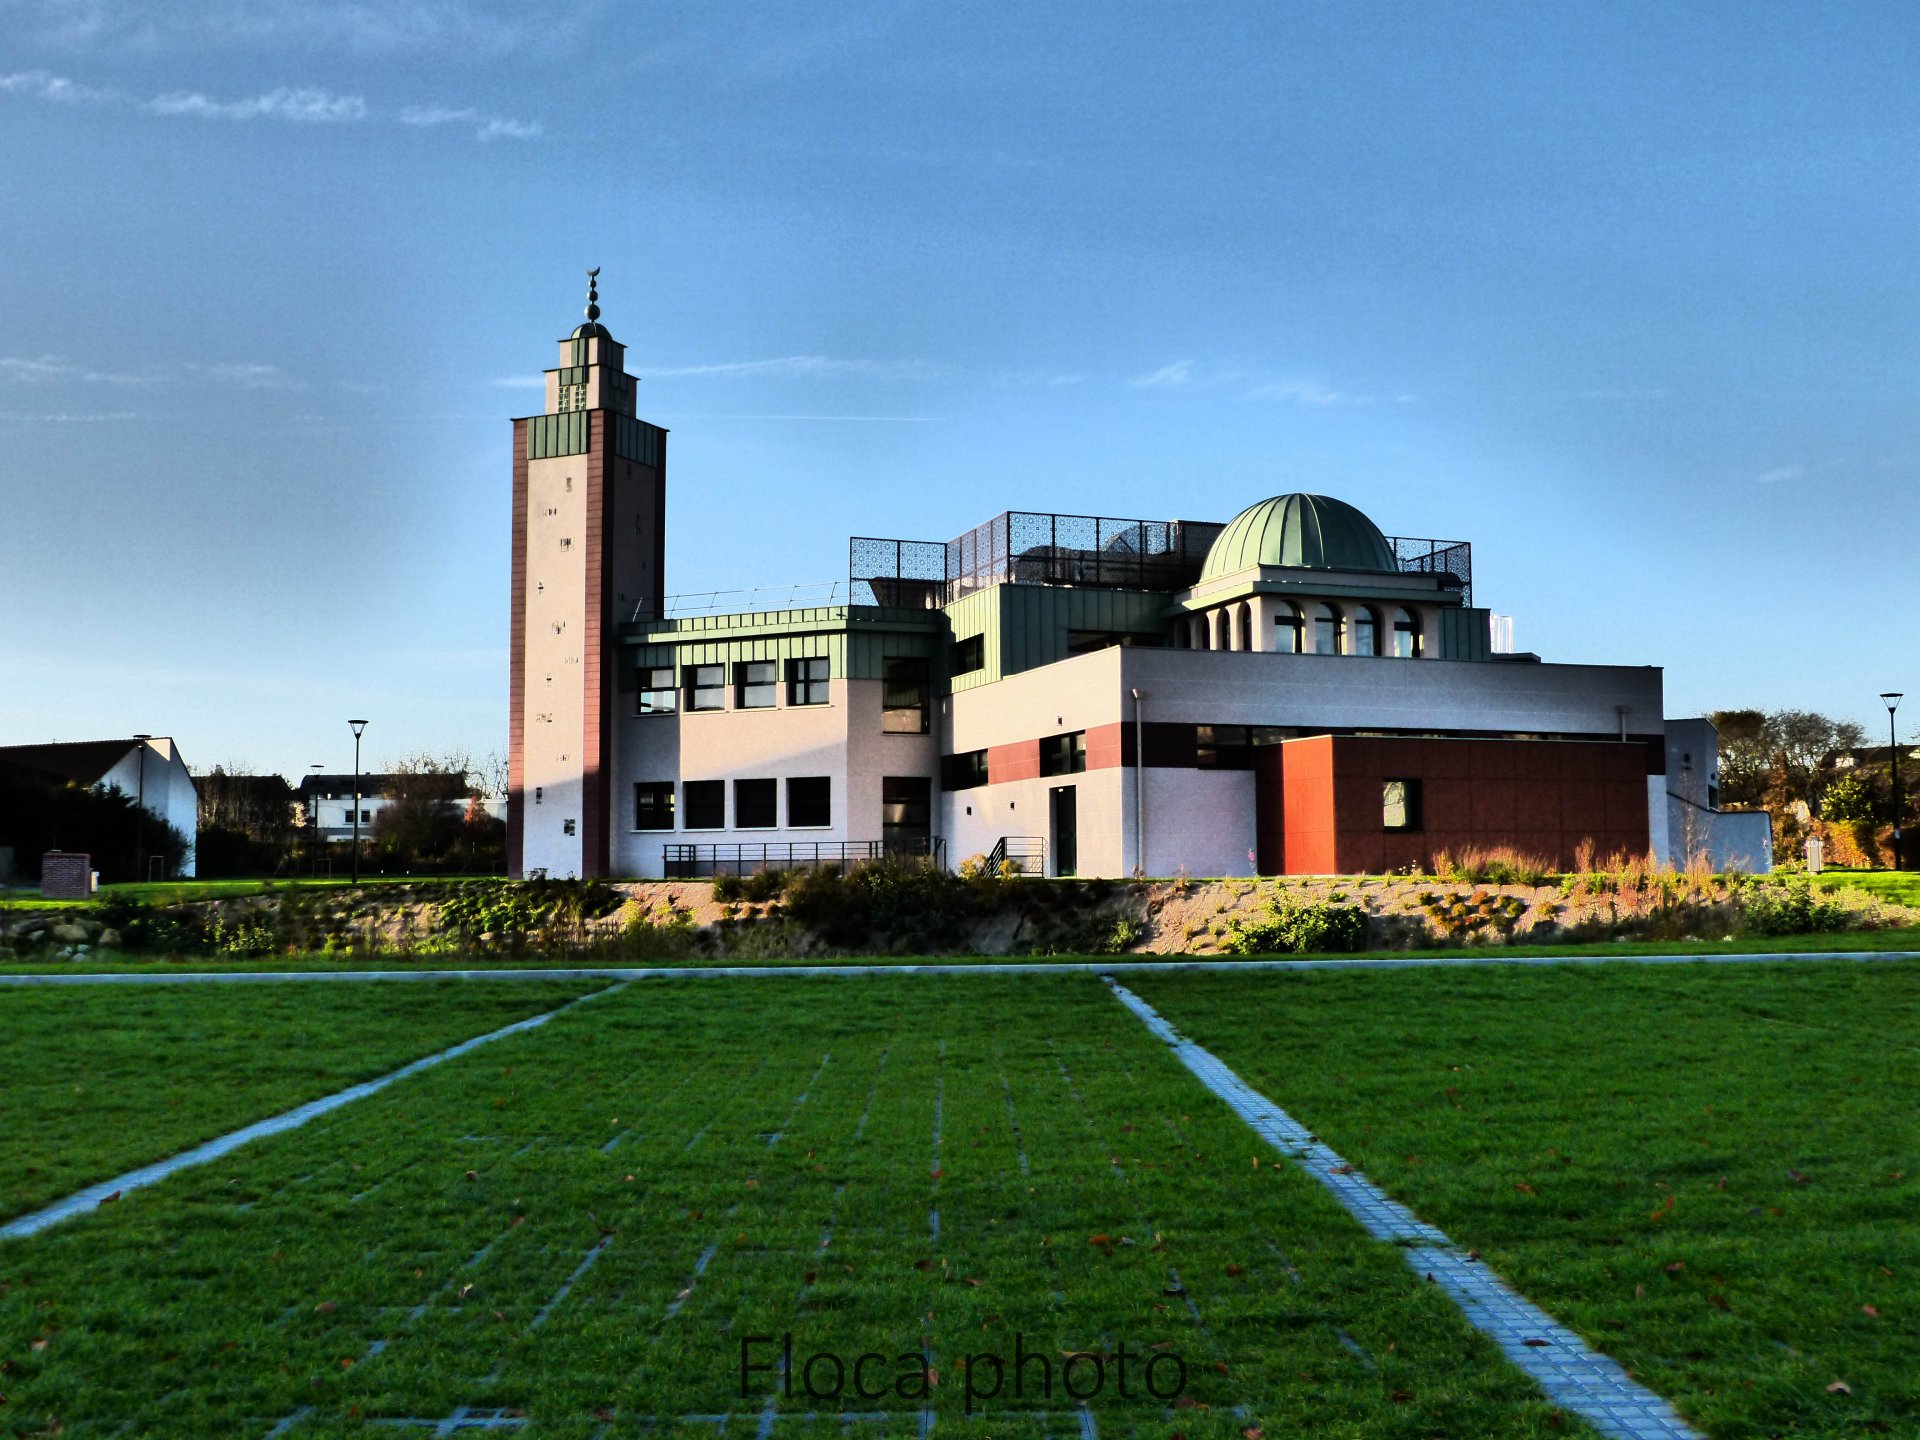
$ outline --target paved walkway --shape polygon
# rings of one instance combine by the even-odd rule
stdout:
[[[43,1209],[0,1224],[0,1240],[29,1237],[73,1217],[92,1211],[105,1201],[158,1182],[182,1170],[213,1161],[253,1141],[300,1127],[312,1120],[420,1072],[456,1058],[493,1041],[536,1028],[568,1010],[620,987],[610,987],[546,1012],[459,1043],[447,1049],[412,1062],[388,1074],[307,1103],[202,1144],[167,1159],[94,1184]]]
[[[1580,1337],[1504,1284],[1496,1274],[1455,1245],[1449,1237],[1392,1199],[1280,1107],[1245,1083],[1217,1057],[1181,1035],[1147,1003],[1111,979],[1111,991],[1163,1041],[1186,1068],[1258,1134],[1325,1187],[1373,1237],[1398,1247],[1409,1265],[1448,1293],[1471,1324],[1492,1338],[1509,1360],[1533,1379],[1554,1403],[1578,1414],[1604,1435],[1621,1440],[1700,1440],[1663,1398],[1635,1382],[1615,1361],[1588,1348]]]
[[[1244,973],[1270,971],[1378,970],[1619,964],[1662,965],[1920,960],[1920,951],[1710,952],[1654,954],[1482,955],[1400,956],[1317,959],[1261,958],[1100,959],[1084,961],[1017,961],[888,963],[884,961],[811,965],[747,965],[537,968],[520,966],[383,970],[47,972],[0,974],[0,986],[143,985],[356,981],[505,980],[595,980],[618,981],[965,975]]]

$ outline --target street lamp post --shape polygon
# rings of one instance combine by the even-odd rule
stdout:
[[[319,878],[318,862],[321,842],[318,821],[318,800],[320,791],[317,780],[324,767],[318,763],[310,763],[309,799],[308,803],[310,827],[310,862],[314,878]]]
[[[363,719],[349,721],[355,741],[353,808],[352,820],[353,824],[352,882],[357,887],[360,855],[360,743],[362,734],[368,722]]]
[[[1883,692],[1880,697],[1888,710],[1889,718],[1889,754],[1891,769],[1891,796],[1893,868],[1898,872],[1901,868],[1902,815],[1895,713],[1903,692]]]
[[[151,734],[139,733],[132,737],[139,743],[139,750],[136,823],[136,883],[144,878],[145,865],[144,842],[145,809],[144,804],[144,761],[148,743],[152,738]]]

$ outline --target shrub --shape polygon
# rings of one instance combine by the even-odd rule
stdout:
[[[1274,953],[1345,952],[1365,948],[1369,921],[1364,911],[1356,907],[1304,902],[1291,895],[1281,894],[1268,901],[1263,912],[1250,920],[1234,922],[1223,939],[1223,948],[1229,953],[1243,955]]]
[[[1748,882],[1737,891],[1741,915],[1741,928],[1747,935],[1770,936],[1817,933],[1846,929],[1850,916],[1844,906],[1829,899],[1816,897],[1807,879],[1795,878],[1780,882]]]
[[[1511,847],[1502,846],[1490,848],[1467,847],[1457,852],[1442,850],[1433,857],[1434,874],[1458,883],[1541,885],[1553,872],[1554,867],[1546,860],[1520,852]]]

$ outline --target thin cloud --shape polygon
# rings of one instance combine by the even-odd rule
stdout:
[[[402,124],[417,127],[459,126],[473,129],[476,140],[487,141],[503,138],[516,139],[537,138],[543,134],[543,128],[538,122],[488,115],[470,107],[412,106],[402,110],[398,116]]]
[[[83,423],[107,423],[128,421],[140,418],[139,412],[127,411],[81,413],[65,412],[32,412],[9,410],[0,412],[0,422]]]
[[[1127,383],[1136,388],[1180,388],[1194,383],[1195,363],[1191,360],[1180,360],[1162,366],[1155,370],[1135,377]]]
[[[821,378],[851,376],[892,380],[935,380],[950,374],[948,367],[924,360],[885,361],[801,355],[762,360],[665,367],[642,367],[639,373],[647,376],[685,378],[733,378],[766,377]]]
[[[994,383],[1005,385],[1055,387],[1083,384],[1092,379],[1088,374],[1073,372],[1039,371],[1011,371],[994,376]]]
[[[470,0],[411,0],[401,5],[356,0],[169,0],[163,5],[136,0],[41,0],[36,4],[0,4],[19,34],[66,48],[148,52],[238,47],[297,49],[383,55],[417,52],[499,56],[572,39],[591,23],[591,13],[556,18]]]
[[[69,362],[59,357],[42,356],[33,358],[13,357],[0,357],[0,380],[31,384],[35,383],[54,382],[120,385],[144,385],[156,383],[160,377],[101,371]]]
[[[88,104],[131,107],[144,114],[167,119],[194,119],[240,123],[262,120],[311,125],[349,125],[392,118],[411,128],[431,128],[454,125],[469,129],[476,140],[486,142],[501,139],[529,140],[545,133],[540,122],[484,113],[470,107],[405,106],[392,117],[364,97],[308,86],[280,87],[251,96],[223,98],[198,90],[173,90],[142,101],[121,91],[86,85],[39,69],[0,76],[0,94],[65,106]]]
[[[1260,385],[1249,391],[1249,398],[1286,401],[1310,408],[1329,408],[1337,406],[1374,403],[1374,397],[1341,392],[1312,379],[1293,378]]]
[[[1803,466],[1784,466],[1770,469],[1759,474],[1756,478],[1757,483],[1768,485],[1786,483],[1804,478],[1806,471]]]
[[[1294,375],[1274,376],[1232,367],[1204,367],[1192,359],[1180,359],[1134,377],[1126,383],[1136,389],[1173,390],[1244,386],[1243,399],[1285,402],[1307,408],[1319,409],[1378,403],[1378,396],[1344,391],[1311,376]],[[1412,395],[1395,396],[1395,403],[1412,403]]]
[[[301,123],[339,124],[365,120],[370,112],[367,102],[359,95],[339,95],[312,87],[282,88],[256,96],[232,101],[216,100],[200,92],[174,92],[156,97],[142,108],[155,115],[238,121],[269,119]]]
[[[211,365],[190,364],[186,367],[190,372],[207,377],[217,383],[255,390],[282,390],[307,389],[307,385],[288,376],[279,366],[268,364],[243,363],[239,364],[224,363]]]

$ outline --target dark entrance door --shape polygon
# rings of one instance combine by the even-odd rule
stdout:
[[[1050,847],[1054,861],[1054,875],[1059,876],[1071,876],[1077,873],[1077,788],[1073,786],[1061,786],[1050,789],[1051,838]]]
[[[882,842],[886,854],[923,855],[928,854],[931,830],[931,779],[923,777],[883,777]]]

